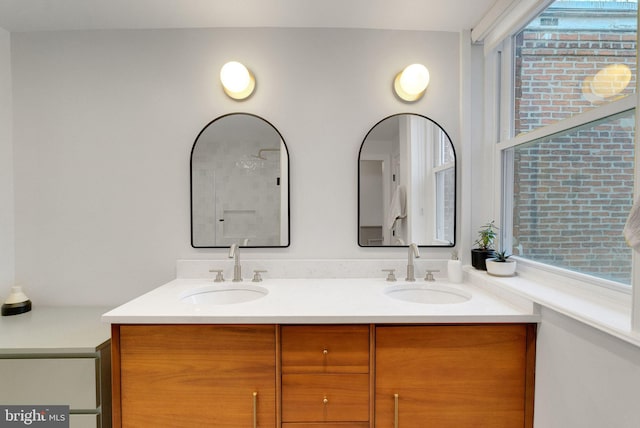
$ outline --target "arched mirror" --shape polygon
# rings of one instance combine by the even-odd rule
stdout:
[[[280,133],[272,124],[254,114],[234,113],[219,117],[208,124],[198,135],[193,145],[191,157],[191,245],[196,248],[228,247],[234,243],[247,247],[285,247],[289,245],[289,161],[287,147]]]
[[[456,160],[454,147],[447,133],[437,123],[426,117],[416,114],[396,114],[381,120],[368,132],[361,146],[358,162],[358,244],[363,247],[404,246],[415,243],[421,246],[450,247],[455,245],[456,203]]]

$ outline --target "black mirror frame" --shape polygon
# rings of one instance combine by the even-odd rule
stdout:
[[[193,215],[193,157],[194,151],[200,137],[207,128],[215,122],[227,117],[237,115],[241,115],[253,117],[262,121],[269,125],[278,134],[283,145],[287,156],[287,170],[288,174],[287,187],[287,198],[288,202],[287,207],[287,244],[283,245],[255,246],[251,245],[241,246],[243,248],[288,248],[291,244],[291,220],[290,216],[291,208],[290,185],[291,177],[289,149],[281,133],[272,123],[261,117],[255,114],[243,112],[235,112],[222,115],[212,120],[204,126],[197,136],[192,146],[190,154],[189,171],[190,195],[190,242],[192,247],[200,249],[207,248],[230,248],[230,246],[198,246],[194,244]]]
[[[455,147],[451,138],[444,128],[437,122],[426,116],[416,113],[405,112],[390,115],[380,120],[372,126],[365,136],[360,146],[358,157],[357,180],[358,193],[357,208],[357,217],[356,240],[360,248],[407,248],[410,244],[403,245],[362,245],[360,242],[360,225],[361,203],[361,185],[360,181],[361,173],[361,157],[364,144],[371,133],[379,124],[386,120],[396,116],[409,115],[421,117],[430,121],[439,127],[446,136],[450,143],[454,156],[455,171],[454,178],[454,207],[453,230],[453,240],[450,244],[434,245],[425,245],[417,244],[418,247],[433,248],[452,248],[456,246],[457,230],[457,212],[458,206],[457,199],[458,195],[457,188],[458,162]]]

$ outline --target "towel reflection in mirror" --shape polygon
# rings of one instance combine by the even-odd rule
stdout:
[[[391,231],[393,236],[402,236],[401,231],[395,228],[403,228],[403,220],[407,219],[406,208],[406,190],[404,186],[398,185],[394,189],[390,203],[386,213],[385,227]]]

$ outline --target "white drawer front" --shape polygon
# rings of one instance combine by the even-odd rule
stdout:
[[[100,428],[98,424],[98,415],[82,414],[72,414],[70,416],[70,420],[69,428]]]
[[[95,409],[99,404],[96,385],[96,358],[53,358],[49,359],[0,359],[0,404],[63,405],[69,405],[71,409]]]

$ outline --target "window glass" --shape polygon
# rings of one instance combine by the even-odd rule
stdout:
[[[434,144],[434,163],[436,206],[435,237],[437,241],[448,243],[454,243],[454,223],[449,220],[455,217],[455,156],[453,147],[447,135],[443,132],[435,132],[436,144]]]
[[[630,110],[559,134],[553,135],[508,149],[504,155],[513,162],[513,224],[512,237],[513,253],[529,259],[627,284],[631,283],[631,250],[626,244],[622,231],[633,200],[635,110]]]
[[[449,220],[455,217],[455,167],[452,166],[436,172],[436,196],[437,200],[436,204],[437,208],[436,215],[436,239],[441,242],[450,243],[455,242],[455,237],[454,222]]]
[[[604,0],[594,1],[578,1],[558,0],[553,3],[515,36],[514,117],[514,135],[524,133],[635,93],[637,12],[637,1]]]
[[[455,162],[455,157],[454,153],[453,148],[449,140],[447,135],[443,132],[437,132],[436,134],[437,142],[434,146],[434,167],[440,167],[448,164],[453,165]]]

